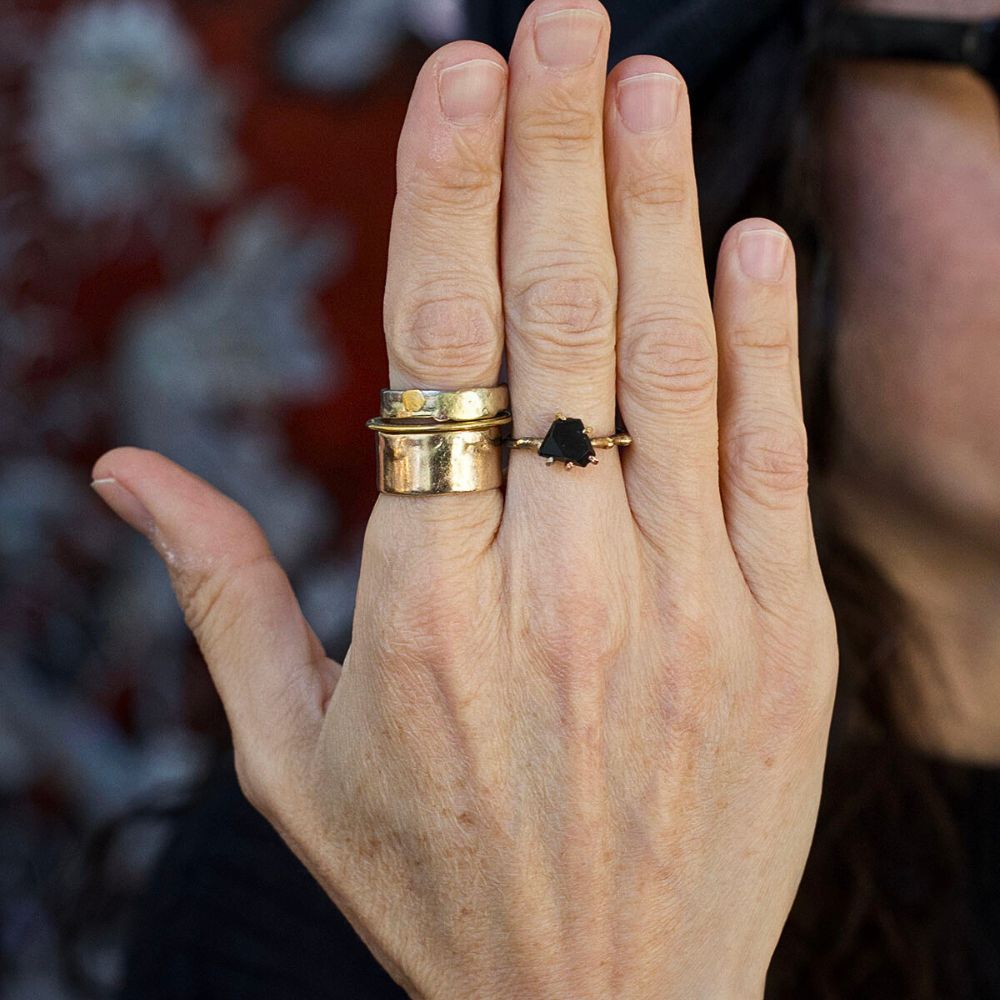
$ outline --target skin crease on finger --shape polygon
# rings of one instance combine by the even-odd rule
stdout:
[[[959,760],[1000,762],[1000,390],[1000,113],[990,86],[966,69],[910,63],[844,61],[838,66],[823,140],[838,273],[836,358],[833,389],[838,403],[838,451],[830,481],[850,534],[895,583],[922,633],[908,638],[915,698],[900,694],[899,710],[917,745]],[[853,5],[872,12],[964,19],[1000,16],[999,0],[866,0]]]

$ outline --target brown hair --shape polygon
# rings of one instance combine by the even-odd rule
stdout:
[[[801,307],[800,352],[811,460],[811,501],[824,575],[837,620],[841,656],[837,695],[816,833],[798,894],[768,973],[767,1000],[887,997],[926,1000],[971,996],[973,988],[969,965],[968,860],[955,802],[964,777],[961,769],[932,759],[909,744],[899,721],[899,687],[906,666],[903,637],[918,624],[908,619],[904,603],[875,564],[848,540],[827,488],[827,473],[836,449],[837,400],[829,385],[836,342],[836,247],[826,228],[820,141],[828,98],[829,71],[809,54],[799,104],[792,115],[783,157],[768,164],[748,199],[747,214],[769,214],[787,227],[797,249]]]

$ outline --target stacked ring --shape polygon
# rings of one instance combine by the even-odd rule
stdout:
[[[494,387],[454,390],[407,389],[403,390],[385,389],[381,391],[381,417],[391,419],[429,418],[439,422],[454,421],[468,421],[492,417],[509,411],[509,393],[506,384]]]
[[[503,480],[503,429],[511,424],[507,386],[452,391],[410,389],[382,391],[381,416],[368,421],[366,426],[378,433],[378,484],[380,492],[393,495],[432,495],[475,492],[501,487]]]

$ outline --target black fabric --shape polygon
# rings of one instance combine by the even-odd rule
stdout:
[[[914,59],[967,65],[986,77],[996,88],[1000,89],[1000,17],[978,22],[875,14],[865,11],[842,9],[831,16],[824,30],[822,45],[823,50],[839,56],[870,58]]]
[[[605,0],[612,26],[609,66],[633,54],[650,53],[666,57],[677,66],[692,89],[697,90],[711,83],[731,68],[733,61],[749,52],[765,37],[785,24],[799,22],[803,6],[802,0],[757,0],[753,4],[742,0]],[[467,31],[469,36],[487,42],[506,55],[509,50],[518,22],[529,3],[516,0],[466,3]]]
[[[603,0],[612,24],[609,69],[629,55],[648,53],[668,59],[682,72],[691,94],[696,165],[703,235],[710,273],[720,241],[754,183],[769,170],[784,149],[809,62],[813,27],[825,0]],[[466,0],[467,36],[486,42],[507,56],[519,20],[528,4],[519,0]]]
[[[128,960],[127,981],[120,1000],[399,1000],[407,995],[384,971],[349,924],[271,828],[243,799],[230,766],[216,777],[181,821],[136,913]],[[941,763],[957,793],[956,804],[967,833],[972,871],[973,924],[978,938],[975,950],[978,983],[973,1000],[1000,1000],[1000,768],[975,768]]]
[[[135,913],[127,961],[126,982],[120,1000],[373,1000],[407,996],[383,970],[350,925],[268,823],[244,800],[231,764],[219,772],[182,817]]]
[[[940,763],[938,767],[951,771],[959,778],[956,805],[968,846],[971,882],[971,896],[969,904],[972,915],[973,951],[973,974],[977,983],[976,996],[992,1000],[1000,999],[1000,768],[969,767]]]

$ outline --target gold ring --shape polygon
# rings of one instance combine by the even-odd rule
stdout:
[[[500,487],[503,483],[502,442],[502,426],[493,424],[477,429],[450,430],[446,425],[431,431],[378,433],[378,481],[380,492],[393,495],[434,495],[476,492]]]
[[[509,414],[500,415],[477,420],[424,423],[417,421],[388,420],[381,418],[372,418],[365,423],[368,428],[384,434],[408,434],[453,432],[465,430],[475,430],[493,427],[501,427],[511,425],[513,417]]]
[[[453,421],[467,421],[492,417],[509,409],[509,393],[506,385],[458,390],[404,389],[383,389],[381,393],[381,417],[389,419],[404,419],[427,418],[438,422]]]
[[[631,436],[623,431],[613,435],[594,437],[593,427],[586,427],[581,419],[566,417],[558,412],[545,437],[516,438],[508,439],[506,443],[511,448],[533,450],[546,459],[546,465],[552,465],[558,461],[563,463],[567,468],[582,467],[599,464],[594,450],[628,446],[633,442]]]
[[[507,386],[454,391],[410,389],[381,391],[381,416],[367,421],[365,426],[377,432],[378,485],[380,492],[395,495],[435,495],[484,491],[502,486],[504,470],[503,431],[512,423]]]

